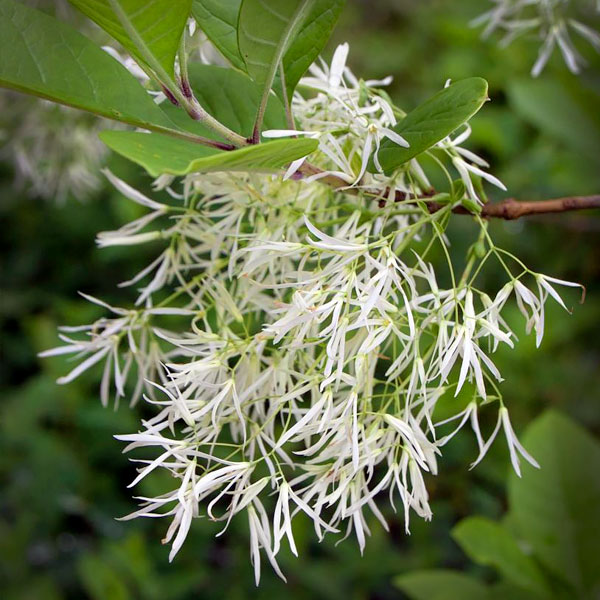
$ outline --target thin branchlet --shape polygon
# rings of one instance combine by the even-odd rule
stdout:
[[[498,218],[506,220],[513,220],[527,216],[567,212],[600,208],[600,195],[592,195],[588,196],[576,196],[534,201],[524,201],[513,198],[509,198],[500,202],[483,204],[480,215],[487,218]],[[378,203],[379,208],[383,208],[387,205],[390,194],[390,188],[380,190],[372,189],[361,190],[348,188],[348,182],[334,175],[325,175],[320,181],[336,190],[342,190],[346,193],[354,195],[361,193],[367,198],[379,198]],[[417,200],[425,201],[431,213],[438,212],[444,205],[429,199],[437,193],[432,187],[419,194],[403,191],[395,191],[393,201],[397,203],[413,203]],[[301,176],[308,177],[318,175],[324,171],[309,163],[305,162],[300,169]],[[464,215],[473,215],[471,211],[462,206],[457,206],[452,209],[453,214]]]

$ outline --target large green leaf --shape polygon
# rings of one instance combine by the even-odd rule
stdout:
[[[174,65],[182,34],[191,10],[192,0],[68,0],[118,41],[141,63],[155,70],[154,60],[172,79],[174,75]]]
[[[490,594],[486,586],[475,579],[456,571],[441,569],[433,569],[413,572],[395,578],[394,583],[413,600],[490,600]]]
[[[237,35],[237,27],[241,0],[194,0],[192,10],[193,15],[200,27],[214,45],[233,66],[245,71],[246,67],[239,50]]]
[[[243,0],[241,5],[238,26],[238,42],[241,55],[246,65],[247,71],[260,87],[266,90],[270,89],[280,63],[284,55],[310,13],[314,7],[316,0]]]
[[[247,75],[233,69],[195,63],[188,65],[191,86],[199,102],[213,117],[232,130],[247,137],[251,135],[257,111],[261,98],[261,91]],[[268,101],[264,122],[264,129],[281,129],[286,127],[285,109],[280,100],[272,94]],[[192,120],[184,112],[169,104],[163,107],[171,119],[181,127],[199,135],[214,137],[202,124]]]
[[[125,579],[119,571],[109,564],[98,555],[90,553],[83,553],[77,564],[78,573],[84,588],[89,598],[93,600],[100,600],[109,598],[112,600],[130,600],[131,596]]]
[[[154,177],[164,174],[183,175],[194,172],[229,171],[250,171],[273,172],[316,150],[318,141],[310,139],[293,139],[279,140],[257,145],[249,146],[232,151],[222,151],[160,134],[119,131],[105,131],[100,134],[101,138],[111,149],[142,166]]]
[[[471,118],[481,107],[487,99],[488,86],[486,80],[479,78],[469,78],[452,84],[436,94],[407,114],[393,130],[400,134],[409,144],[408,148],[402,147],[387,139],[382,143],[378,156],[383,170],[387,173],[427,150],[446,137]],[[374,172],[375,168],[371,163],[370,170]]]
[[[290,99],[300,79],[325,46],[345,5],[346,0],[316,0],[312,8],[297,34],[291,43],[283,58],[283,64],[287,94]]]
[[[488,587],[490,600],[538,600],[539,596],[532,596],[532,593],[521,587],[515,585],[507,581],[499,581]],[[559,598],[562,600],[573,600],[559,595],[558,595],[554,589],[554,594],[544,597],[544,600],[558,600]]]
[[[148,128],[172,126],[170,122],[135,78],[119,63],[85,37],[65,24],[41,12],[10,0],[0,0],[0,85],[94,113],[113,119]]]
[[[453,529],[452,535],[468,555],[477,563],[496,568],[500,573],[510,581],[544,598],[550,594],[548,586],[540,569],[532,557],[527,555],[522,551],[517,542],[510,532],[500,524],[482,517],[472,517],[463,520]]]
[[[600,535],[600,444],[582,428],[557,412],[549,412],[534,422],[524,436],[523,445],[540,463],[541,469],[537,470],[525,464],[523,468],[522,479],[512,475],[509,482],[510,518],[522,536],[531,546],[535,555],[544,565],[573,586],[581,598],[597,598],[600,593],[599,543]]]
[[[300,25],[295,36],[290,40],[289,45],[282,58],[286,84],[287,96],[291,96],[301,77],[323,49],[347,0],[316,0]],[[200,26],[212,42],[227,59],[237,68],[247,70],[246,62],[242,56],[238,42],[238,22],[242,0],[194,0],[193,13]],[[244,23],[250,22],[249,31],[255,38],[255,31],[262,31],[262,25],[257,29],[252,29],[255,25],[250,18],[258,14],[260,23],[270,7],[277,9],[284,4],[280,2],[256,2],[248,4],[242,16]],[[248,40],[246,35],[241,47],[254,46],[255,42]],[[274,31],[267,47],[274,42],[278,34]],[[250,74],[257,75],[254,69],[250,68]],[[259,73],[258,81],[264,85]]]

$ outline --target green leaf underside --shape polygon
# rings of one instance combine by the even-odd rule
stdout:
[[[598,566],[598,543],[600,533],[600,444],[578,425],[558,413],[551,411],[542,416],[527,431],[522,440],[524,446],[539,462],[542,469],[538,470],[528,465],[524,466],[521,480],[513,474],[509,481],[510,518],[523,538],[530,544],[536,557],[542,564],[576,589],[578,597],[591,597],[600,590],[600,570]]]
[[[192,9],[192,13],[198,24],[213,44],[234,67],[245,71],[246,67],[239,50],[237,36],[237,27],[239,12],[242,0],[194,0]]]
[[[102,141],[113,150],[145,168],[151,176],[156,177],[162,174],[183,175],[194,172],[235,171],[246,171],[274,172],[317,149],[318,141],[310,139],[295,139],[277,140],[262,144],[246,147],[232,151],[222,151],[164,135],[155,133],[149,134],[138,132],[106,131],[99,134]]]
[[[0,86],[9,88],[142,127],[173,127],[171,123],[136,79],[117,61],[74,29],[41,12],[10,0],[0,0]]]
[[[290,99],[300,79],[325,46],[347,0],[316,0],[305,18],[299,26],[296,36],[291,39],[282,61],[285,75],[287,95]],[[200,27],[215,46],[233,66],[244,71],[248,70],[238,43],[238,22],[242,0],[194,0],[192,12]],[[267,0],[265,4],[279,9],[280,3],[276,2],[269,5]],[[265,15],[265,10],[259,7],[259,15]],[[254,3],[256,8],[261,3]]]
[[[278,67],[289,46],[315,4],[315,0],[279,0],[275,2],[271,0],[243,0],[240,10],[238,26],[238,41],[240,53],[246,65],[247,72],[262,89],[271,88]]]
[[[252,133],[256,113],[261,97],[261,91],[247,75],[233,69],[195,63],[188,65],[191,86],[199,102],[213,117],[232,130],[248,138]],[[214,138],[214,134],[198,122],[192,120],[180,109],[170,104],[164,103],[163,108],[170,119],[180,127],[196,134]],[[269,99],[264,120],[263,129],[286,129],[285,109],[280,100],[272,94]]]
[[[550,593],[542,572],[532,558],[524,553],[519,546],[517,541],[509,531],[500,524],[482,517],[473,517],[462,520],[452,531],[452,535],[471,559],[480,564],[494,567],[507,579],[517,585],[543,597],[547,597]]]
[[[128,19],[129,23],[147,49],[169,76],[174,77],[174,65],[182,34],[191,10],[192,0],[116,0]],[[133,39],[107,0],[68,0],[126,48],[136,60],[151,67],[141,51],[139,42]]]
[[[459,81],[440,91],[406,115],[394,129],[399,134],[409,143],[409,148],[404,148],[387,139],[382,144],[378,155],[383,171],[389,174],[392,170],[432,147],[450,134],[476,114],[487,99],[488,86],[486,80],[479,78],[470,78]],[[374,172],[376,168],[371,163],[369,171]]]
[[[396,578],[393,582],[413,600],[489,600],[491,597],[487,587],[475,579],[456,571],[441,569],[433,569],[413,572]]]
[[[297,34],[291,43],[283,58],[283,64],[287,93],[287,97],[291,99],[293,93],[300,79],[322,51],[330,37],[347,0],[316,0],[312,8]]]

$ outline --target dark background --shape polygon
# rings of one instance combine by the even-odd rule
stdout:
[[[0,125],[5,137],[0,166],[0,213],[2,220],[2,294],[0,312],[2,339],[0,414],[0,578],[3,598],[44,600],[86,598],[163,600],[269,598],[382,599],[403,597],[391,584],[393,576],[417,568],[445,566],[474,571],[449,534],[452,525],[467,515],[501,516],[505,508],[505,484],[509,463],[505,444],[500,439],[484,462],[471,472],[467,467],[476,454],[471,435],[459,435],[446,449],[437,478],[428,480],[434,514],[433,523],[412,519],[411,536],[405,536],[403,522],[385,507],[392,529],[388,535],[375,522],[362,559],[354,541],[316,543],[309,522],[298,522],[299,560],[282,551],[281,564],[290,581],[286,587],[265,565],[260,589],[253,587],[245,520],[234,521],[226,536],[214,539],[215,528],[203,519],[195,521],[188,539],[172,565],[167,562],[168,549],[160,544],[168,523],[156,520],[116,521],[136,507],[126,486],[135,473],[112,435],[136,431],[141,408],[102,409],[97,396],[98,372],[94,371],[63,388],[53,382],[69,368],[65,359],[38,360],[36,353],[57,344],[56,327],[90,322],[102,313],[76,295],[79,290],[126,305],[134,292],[115,288],[153,255],[143,248],[98,250],[93,242],[96,232],[117,227],[137,213],[106,185],[85,202],[69,197],[61,204],[15,188],[11,144],[17,123],[36,103],[5,95],[0,105],[11,106],[11,120],[3,110]],[[392,98],[406,110],[442,87],[446,79],[481,75],[489,80],[491,101],[473,121],[473,135],[467,147],[486,157],[514,197],[527,200],[600,192],[600,73],[598,57],[582,46],[591,63],[581,76],[572,76],[556,54],[538,81],[528,76],[541,41],[523,38],[504,50],[497,47],[497,36],[485,42],[467,23],[489,5],[479,0],[349,1],[327,56],[339,41],[351,41],[350,66],[364,79],[393,74]],[[515,351],[500,351],[495,359],[506,380],[501,387],[518,433],[548,406],[561,410],[596,434],[600,431],[599,381],[600,345],[600,215],[598,211],[491,223],[490,230],[497,243],[520,257],[531,269],[587,285],[587,302],[579,306],[576,292],[564,293],[573,315],[548,301],[547,333],[538,351],[516,314],[510,316],[520,340]],[[452,227],[453,250],[459,257],[475,232],[467,218],[457,217]],[[147,189],[149,180],[138,168],[111,157],[111,165],[131,183]],[[494,291],[502,282],[491,271],[484,284]],[[488,427],[496,417],[494,409],[482,415]],[[151,481],[137,492],[153,493]],[[53,153],[62,152],[59,135]],[[483,579],[492,574],[475,570]]]

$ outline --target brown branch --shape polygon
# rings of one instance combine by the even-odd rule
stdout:
[[[566,212],[587,209],[600,208],[600,195],[593,195],[591,196],[582,196],[566,197],[555,199],[536,201],[518,201],[513,198],[510,198],[498,203],[486,204],[482,210],[482,216],[488,218],[501,218],[507,220],[513,220],[524,216]]]
[[[509,198],[500,202],[485,204],[482,208],[481,216],[485,218],[500,218],[506,220],[514,220],[525,216],[567,212],[588,209],[600,208],[600,195],[593,195],[589,196],[577,196],[546,200],[534,201],[519,201],[513,198]],[[327,175],[318,180],[332,188],[352,194],[357,194],[361,191],[375,199],[379,199],[379,207],[384,208],[390,195],[389,190],[367,190],[348,187],[348,183],[335,175]],[[418,196],[409,192],[395,191],[395,202],[412,203],[416,200],[423,200],[428,206],[429,212],[434,213],[441,209],[444,205],[429,199],[437,193],[432,189],[425,191]],[[301,175],[305,177],[321,173],[321,168],[306,162],[300,169]],[[454,207],[452,213],[467,215],[472,214],[469,210],[462,206]]]
[[[491,203],[483,205],[481,213],[482,218],[498,218],[506,220],[514,220],[525,216],[567,212],[571,211],[600,208],[600,194],[590,196],[578,196],[536,201],[519,201],[513,198],[509,198],[497,203]],[[439,211],[444,205],[434,201],[427,201],[426,198],[433,195],[432,191],[427,191],[420,197],[426,202],[431,213]],[[417,199],[412,195],[401,192],[396,194],[396,202],[405,201],[413,201]],[[463,206],[457,206],[451,211],[456,214],[469,215],[473,213]],[[380,207],[385,206],[385,200],[380,201]]]

